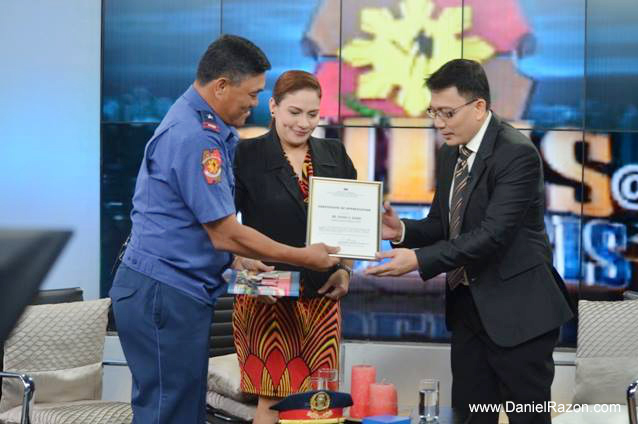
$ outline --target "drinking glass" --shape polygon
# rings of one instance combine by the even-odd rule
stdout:
[[[422,379],[419,384],[419,415],[421,420],[427,422],[437,422],[439,414],[439,380],[433,379]]]

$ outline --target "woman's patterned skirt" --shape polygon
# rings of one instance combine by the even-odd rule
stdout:
[[[284,397],[294,393],[310,390],[310,377],[316,374],[319,369],[326,368],[338,369],[341,322],[339,302],[323,297],[305,299],[281,298],[273,305],[262,303],[254,297],[241,295],[236,296],[233,317],[234,340],[241,370],[241,391],[267,397]]]

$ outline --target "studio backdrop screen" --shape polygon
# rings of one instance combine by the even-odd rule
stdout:
[[[426,217],[434,194],[436,153],[442,144],[425,112],[431,98],[423,79],[452,58],[471,58],[484,64],[492,89],[492,110],[529,136],[542,154],[546,187],[546,226],[554,251],[554,265],[566,281],[573,298],[618,299],[626,289],[638,289],[638,229],[635,224],[638,213],[638,31],[638,8],[624,0],[464,0],[269,0],[244,0],[128,1],[104,0],[102,119],[102,294],[111,284],[111,266],[130,228],[131,198],[143,148],[172,102],[192,83],[199,58],[209,43],[224,32],[244,36],[263,48],[273,65],[259,104],[242,133],[247,136],[264,132],[268,125],[267,103],[277,76],[288,69],[302,69],[316,74],[322,84],[321,125],[317,133],[341,138],[354,162],[360,179],[383,180],[386,196],[404,217]],[[444,276],[423,283],[416,273],[399,278],[370,278],[359,272],[371,263],[358,261],[348,297],[342,299],[344,338],[401,341],[449,341],[444,321]],[[574,345],[576,329],[572,322],[562,328],[561,343]]]

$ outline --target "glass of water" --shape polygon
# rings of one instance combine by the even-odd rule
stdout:
[[[321,368],[323,369],[319,369],[318,374],[319,377],[324,379],[326,388],[331,391],[335,391],[335,392],[339,390],[339,374],[337,369]]]
[[[327,388],[326,381],[323,377],[315,376],[311,376],[310,379],[310,390],[314,391],[321,390],[326,390]]]
[[[419,384],[419,414],[421,421],[430,422],[437,422],[439,415],[439,380],[433,379],[422,379]]]

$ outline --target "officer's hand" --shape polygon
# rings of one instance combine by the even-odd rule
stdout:
[[[418,265],[416,254],[412,249],[399,248],[388,251],[377,252],[376,256],[379,260],[387,258],[392,258],[390,262],[366,269],[365,273],[369,275],[386,276],[400,276],[417,269]]]
[[[306,258],[307,258],[305,267],[319,271],[324,271],[333,267],[339,263],[340,259],[336,257],[329,256],[329,254],[337,253],[340,249],[339,247],[329,246],[322,243],[317,243],[306,247]]]
[[[349,285],[349,273],[343,269],[339,269],[333,273],[322,287],[318,291],[319,294],[324,294],[328,298],[336,301],[348,293]]]
[[[269,266],[258,260],[237,256],[236,255],[231,267],[236,270],[243,270],[259,272],[267,272],[272,271],[276,268],[273,266]]]
[[[389,201],[385,201],[383,205],[385,210],[382,216],[382,238],[385,240],[398,240],[402,235],[402,226],[400,221],[394,209],[390,205]]]
[[[259,302],[272,305],[273,304],[277,302],[277,298],[273,296],[263,295],[249,295],[252,297],[256,298],[258,302]]]

